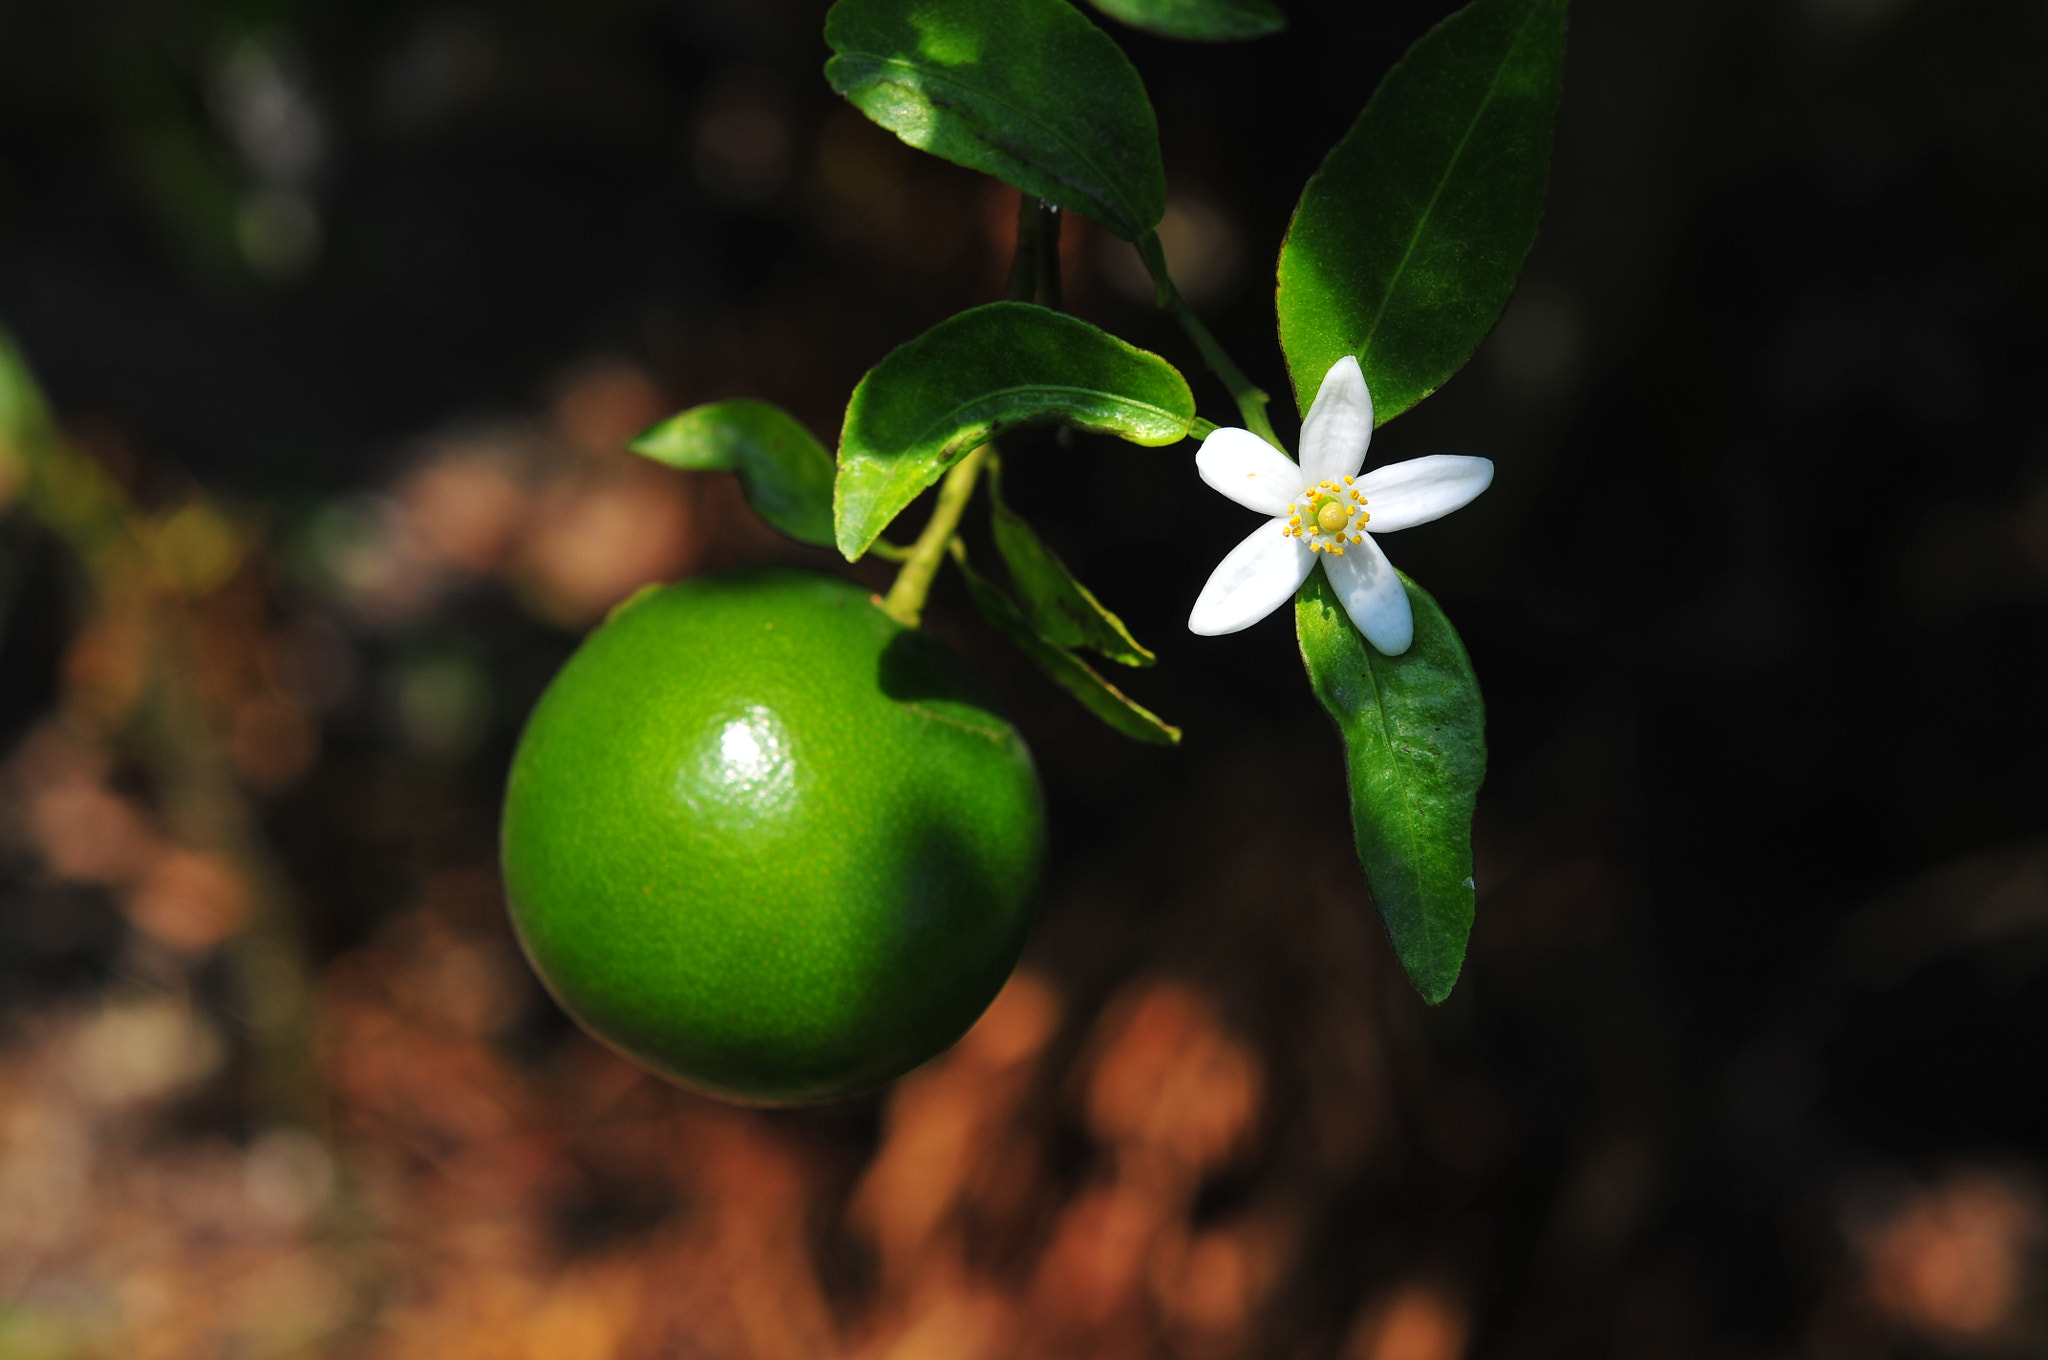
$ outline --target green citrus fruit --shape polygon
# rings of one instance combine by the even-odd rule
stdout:
[[[559,1002],[591,1032],[646,1065],[690,1087],[753,1103],[798,1103],[845,1096],[885,1083],[950,1045],[981,1013],[1011,971],[1027,932],[1043,849],[1042,797],[1027,747],[974,676],[932,635],[894,622],[852,583],[782,568],[700,578],[637,596],[587,639],[548,688],[525,727],[510,775],[501,836],[512,920],[536,969]]]

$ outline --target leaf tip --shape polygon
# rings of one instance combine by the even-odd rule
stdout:
[[[627,451],[641,456],[659,459],[663,451],[663,441],[677,416],[669,416],[656,421],[644,428],[626,442]]]
[[[1446,979],[1426,982],[1410,977],[1425,1004],[1432,1007],[1438,1006],[1447,1000],[1454,990],[1461,972],[1454,972]]]
[[[867,542],[861,541],[858,535],[850,535],[843,533],[836,533],[833,544],[847,562],[851,563],[859,561],[865,554],[872,541],[871,537]]]

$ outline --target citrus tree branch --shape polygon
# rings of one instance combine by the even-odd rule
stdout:
[[[992,445],[982,445],[968,454],[945,475],[932,514],[915,542],[906,550],[896,550],[902,565],[880,606],[892,617],[912,628],[918,625],[940,562],[966,508]],[[1058,267],[1059,218],[1057,210],[1025,194],[1019,201],[1016,243],[1006,289],[1007,300],[1029,302],[1043,288],[1048,305],[1057,309],[1061,300]]]
[[[985,443],[971,452],[947,473],[931,516],[911,548],[881,607],[905,626],[916,627],[920,622],[922,610],[948,542],[952,539],[992,446]]]
[[[1169,311],[1194,343],[1209,368],[1222,381],[1238,407],[1245,427],[1278,448],[1282,447],[1266,413],[1269,395],[1251,381],[1226,353],[1177,288],[1168,271],[1164,255],[1156,233],[1148,232],[1136,244],[1154,283],[1156,304]]]

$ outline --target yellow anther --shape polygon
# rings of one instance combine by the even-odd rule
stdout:
[[[1296,514],[1290,517],[1289,524],[1293,526],[1299,526],[1300,522],[1300,518],[1298,514]]]
[[[1355,501],[1361,501],[1362,499],[1359,493],[1355,489],[1350,492],[1351,499]]]
[[[1352,476],[1347,476],[1343,479],[1347,486],[1353,484],[1356,478]]]
[[[1334,554],[1340,557],[1344,555],[1344,548],[1340,546],[1330,549]]]
[[[1363,535],[1359,534],[1352,534],[1350,541],[1354,544],[1362,544],[1363,540]]]

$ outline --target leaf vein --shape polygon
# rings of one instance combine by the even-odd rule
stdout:
[[[1439,178],[1417,221],[1400,260],[1390,275],[1378,307],[1366,332],[1356,345],[1355,353],[1362,357],[1371,344],[1402,275],[1419,244],[1444,190],[1452,178],[1480,122],[1498,94],[1511,57],[1520,47],[1540,7],[1531,3],[1520,27],[1506,49],[1485,94],[1472,114],[1443,174]]]
[[[1098,389],[1077,385],[1043,384],[1031,383],[993,390],[957,404],[929,423],[902,453],[912,452],[931,443],[938,431],[949,429],[958,431],[963,424],[959,413],[1007,397],[1031,393],[1058,394],[1076,393],[1090,395],[1137,412],[1152,413],[1170,422],[1184,423],[1183,419],[1168,409],[1149,403],[1105,393]]]
[[[1408,863],[1402,867],[1408,868],[1417,897],[1421,897],[1422,855],[1413,800],[1409,792],[1409,782],[1403,763],[1397,759],[1393,719],[1387,708],[1385,690],[1376,673],[1372,644],[1361,636],[1360,640],[1366,651],[1365,659],[1368,672],[1372,679],[1375,703],[1380,717],[1380,728],[1388,754],[1388,763],[1402,802],[1402,826],[1408,850]]]

